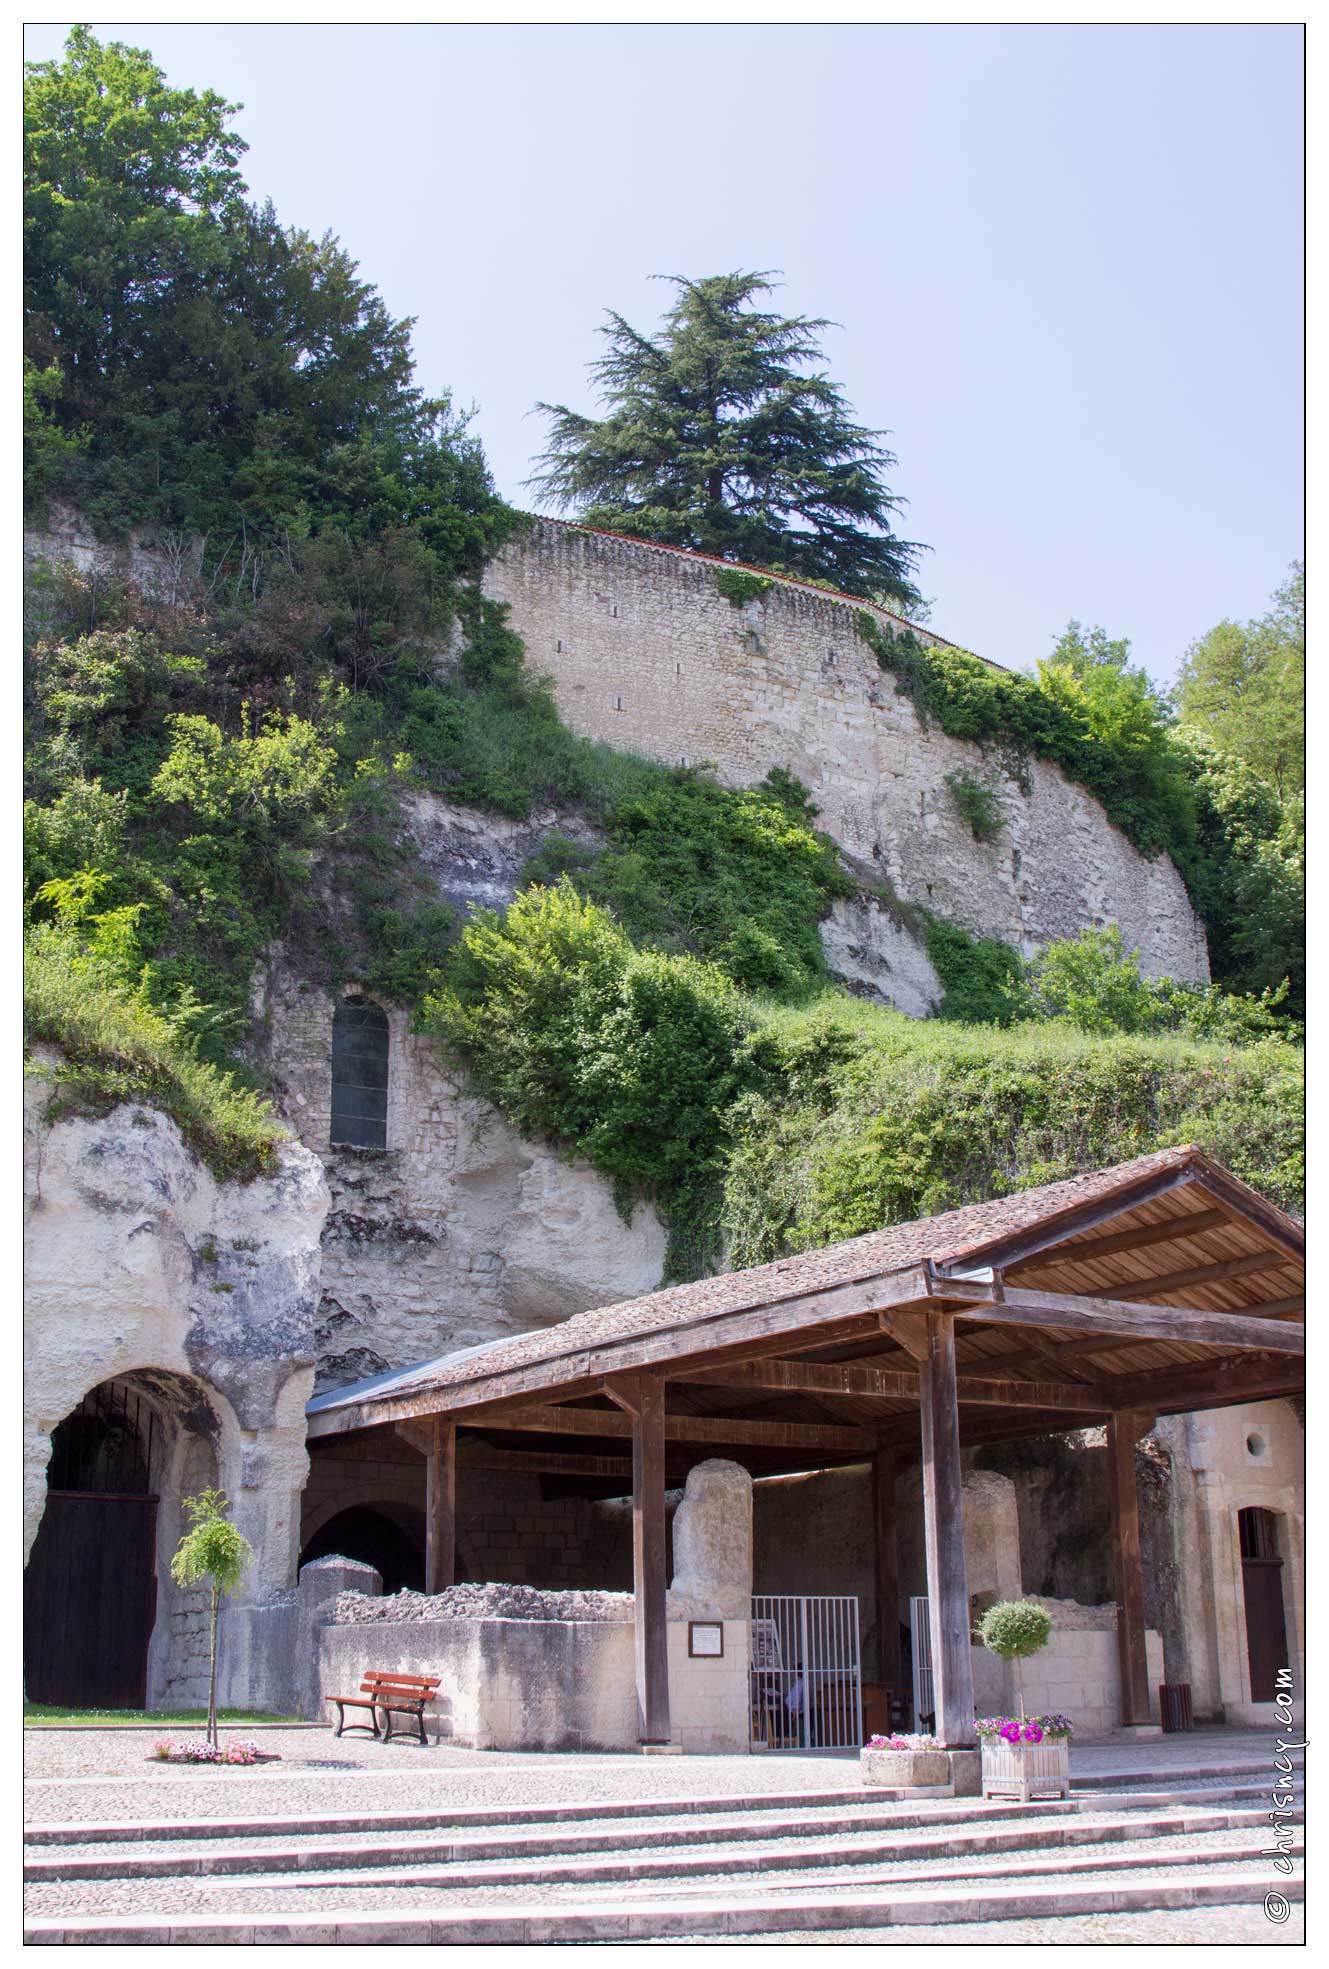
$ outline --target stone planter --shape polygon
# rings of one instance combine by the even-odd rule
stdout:
[[[1069,1742],[1066,1738],[1048,1739],[1036,1744],[1022,1741],[1015,1745],[999,1738],[982,1741],[981,1750],[982,1793],[984,1797],[1011,1797],[1026,1803],[1038,1796],[1069,1797]]]
[[[899,1789],[925,1789],[950,1788],[952,1779],[949,1756],[945,1750],[902,1750],[863,1748],[860,1753],[860,1776],[865,1786]]]

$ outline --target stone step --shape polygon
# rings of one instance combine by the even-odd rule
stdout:
[[[645,1827],[628,1824],[580,1835],[516,1834],[500,1839],[432,1838],[349,1844],[272,1843],[261,1847],[191,1847],[153,1854],[123,1853],[29,1858],[23,1876],[29,1882],[298,1875],[300,1885],[322,1885],[354,1870],[394,1887],[425,1878],[444,1881],[438,1867],[461,1869],[463,1875],[506,1884],[587,1878],[624,1879],[651,1873],[741,1872],[994,1854],[1264,1826],[1262,1812],[1238,1809],[1124,1815],[1106,1823],[1051,1801],[1045,1808],[1022,1808],[1015,1824],[1002,1806],[979,1806],[949,1821],[860,1815],[813,1827],[800,1820],[718,1820],[706,1827]],[[555,1855],[581,1855],[556,1862]]]
[[[856,1889],[788,1894],[637,1901],[630,1905],[519,1903],[488,1907],[301,1913],[246,1917],[243,1912],[216,1916],[64,1917],[25,1923],[25,1943],[84,1944],[404,1944],[481,1945],[660,1940],[676,1936],[808,1932],[897,1925],[934,1925],[1174,1908],[1250,1905],[1253,1887],[1251,1868],[1198,1866],[1177,1879],[1104,1878],[1071,1886],[1031,1887],[988,1882],[964,1888]],[[1303,1882],[1288,1878],[1280,1888],[1288,1902],[1302,1902]]]
[[[28,1846],[48,1846],[254,1838],[285,1834],[294,1838],[355,1833],[388,1833],[491,1826],[557,1825],[657,1818],[686,1818],[787,1811],[805,1820],[809,1814],[830,1814],[844,1807],[912,1807],[910,1792],[866,1788],[859,1784],[844,1790],[649,1800],[605,1800],[579,1804],[416,1809],[402,1812],[320,1813],[184,1820],[64,1821],[33,1824],[23,1834]],[[1157,1784],[1136,1794],[1120,1779],[1112,1779],[1111,1803],[1114,1807],[1152,1807],[1171,1802],[1210,1802],[1267,1793],[1271,1780],[1266,1766],[1256,1766],[1264,1783],[1248,1786],[1184,1784],[1165,1789]],[[1095,1808],[1109,1801],[1094,1785],[1073,1783],[1068,1809],[1082,1798]],[[947,1816],[972,1810],[976,1801],[936,1801],[928,1810]],[[1048,1800],[1032,1807],[1005,1806],[1004,1810],[1047,1810]]]
[[[792,1827],[763,1839],[698,1844],[678,1834],[664,1847],[629,1834],[573,1859],[557,1859],[538,1843],[491,1845],[413,1841],[405,1847],[335,1847],[208,1853],[135,1857],[129,1864],[103,1859],[29,1862],[23,1874],[31,1882],[243,1877],[252,1887],[286,1883],[303,1888],[346,1886],[399,1886],[507,1886],[737,1874],[773,1874],[830,1869],[913,1865],[967,1857],[971,1873],[986,1863],[1006,1864],[1006,1855],[1059,1855],[1053,1866],[1062,1868],[1071,1849],[1228,1833],[1264,1838],[1264,1817],[1255,1811],[1211,1811],[1125,1819],[1103,1824],[1079,1818],[1017,1825],[1002,1823],[901,1837],[895,1827],[824,1840]]]

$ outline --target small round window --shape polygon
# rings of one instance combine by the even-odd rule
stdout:
[[[1253,1461],[1262,1462],[1268,1460],[1269,1452],[1267,1440],[1263,1433],[1257,1430],[1250,1433],[1246,1439],[1246,1447],[1248,1455]]]

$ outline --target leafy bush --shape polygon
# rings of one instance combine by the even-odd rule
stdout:
[[[958,770],[945,775],[946,781],[957,810],[977,841],[985,844],[996,841],[1006,824],[993,786],[966,770]]]
[[[1028,1015],[1029,1007],[1022,960],[1017,950],[998,939],[977,937],[957,926],[931,915],[925,925],[925,940],[928,957],[944,990],[937,1017],[963,1024],[993,1023],[1004,1026]]]
[[[443,989],[426,999],[421,1020],[468,1069],[474,1082],[524,1134],[553,1140],[586,1157],[613,1183],[620,1208],[629,1216],[633,1195],[656,1195],[673,1230],[672,1268],[694,1268],[715,1254],[714,1208],[722,1164],[722,1116],[737,1090],[736,1059],[748,1015],[734,987],[720,970],[690,957],[638,952],[610,916],[577,894],[565,877],[554,889],[535,887],[520,894],[503,917],[478,911],[464,929]]]

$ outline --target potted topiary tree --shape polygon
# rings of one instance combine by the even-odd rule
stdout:
[[[1044,1607],[1028,1600],[996,1603],[984,1613],[977,1636],[990,1653],[1015,1664],[1019,1715],[976,1719],[976,1730],[980,1741],[983,1796],[1011,1796],[1027,1803],[1034,1795],[1068,1795],[1070,1722],[1063,1715],[1026,1716],[1022,1664],[1048,1644],[1052,1627],[1051,1617]]]

